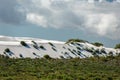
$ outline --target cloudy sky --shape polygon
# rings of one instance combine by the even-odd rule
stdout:
[[[116,43],[120,43],[120,38],[119,34],[120,30],[120,0],[0,0],[0,35],[14,36],[27,37],[33,37],[46,39],[59,40],[66,41],[67,39],[74,38],[78,38],[87,40],[91,42],[99,41],[105,44],[105,46],[113,47]]]

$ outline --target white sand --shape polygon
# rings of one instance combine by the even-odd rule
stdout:
[[[78,57],[85,58],[85,56],[89,57],[93,56],[92,53],[89,52],[84,49],[87,48],[91,49],[92,48],[102,50],[100,49],[104,48],[107,53],[112,52],[113,52],[114,55],[116,55],[116,53],[120,53],[120,50],[112,49],[112,48],[101,47],[97,47],[89,43],[78,43],[82,45],[82,47],[77,45],[71,45],[73,44],[69,45],[64,43],[66,42],[57,41],[49,40],[45,40],[36,38],[20,37],[12,37],[4,36],[0,36],[0,54],[4,54],[5,55],[4,53],[6,48],[9,48],[10,50],[13,54],[14,55],[8,55],[10,54],[6,52],[6,56],[7,55],[12,58],[12,57],[19,58],[20,58],[20,54],[21,55],[25,58],[27,57],[34,58],[38,57],[39,58],[43,57],[44,55],[48,55],[53,58],[60,58],[60,56],[64,56],[62,57],[66,58],[70,56],[74,58],[74,57]],[[26,47],[21,45],[20,42],[20,41],[24,41],[26,42],[28,46]],[[37,49],[32,46],[35,45],[33,42],[30,41],[34,41],[38,44],[36,46],[39,48]],[[42,46],[46,49],[45,50],[40,48],[40,46]],[[83,50],[79,50],[75,47],[78,47],[82,49]],[[78,51],[81,52],[81,57],[79,54],[78,56]],[[50,42],[55,46],[52,46],[48,43]],[[104,54],[100,54],[100,56],[104,56],[102,55],[107,56]],[[71,51],[75,53],[74,54],[72,53],[71,52]],[[74,52],[75,51],[77,52]],[[34,53],[36,54],[33,54]]]

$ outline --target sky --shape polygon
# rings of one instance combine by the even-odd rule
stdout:
[[[116,43],[120,43],[120,38],[119,34],[120,30],[120,0],[0,0],[0,35],[3,35],[17,37],[30,37],[46,39],[55,40],[66,41],[69,39],[73,38],[77,38],[86,40],[90,42],[100,42],[104,44],[105,46],[110,47],[114,47]]]

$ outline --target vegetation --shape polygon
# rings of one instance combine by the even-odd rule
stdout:
[[[115,49],[120,49],[120,44],[116,44]]]
[[[103,46],[103,44],[98,42],[94,42],[96,43],[91,43],[94,45],[98,47]]]
[[[52,47],[56,47],[52,44],[54,43],[48,42],[48,45],[49,43]]]
[[[36,45],[34,45],[32,46],[36,49],[38,49],[40,48]]]
[[[53,47],[51,48],[55,51],[58,51]]]
[[[45,47],[41,45],[40,48],[44,50],[46,50],[46,48]]]
[[[107,53],[103,47],[101,50],[101,53],[107,54]]]
[[[67,59],[48,59],[48,55],[45,60],[44,58],[40,59],[36,58],[36,59],[25,58],[19,59],[14,59],[6,57],[1,55],[0,58],[0,79],[3,80],[119,80],[120,78],[120,56],[112,57],[101,57],[97,58],[97,57],[93,58],[79,59],[81,58]]]
[[[10,52],[10,50],[11,49],[7,48],[6,47],[5,52]]]
[[[38,44],[34,41],[30,41],[34,44],[36,45]]]
[[[23,41],[19,42],[21,43],[21,45],[25,46],[29,46]]]
[[[69,43],[78,42],[84,42],[82,43],[89,42],[84,40],[78,39],[70,39],[65,43]]]
[[[48,55],[44,55],[44,58],[47,59],[53,59]]]

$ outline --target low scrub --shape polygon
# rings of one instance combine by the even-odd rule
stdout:
[[[93,45],[98,47],[103,46],[103,44],[98,42],[94,42],[96,43],[92,43]]]
[[[46,48],[45,47],[41,45],[40,48],[44,50],[46,50]]]
[[[49,42],[47,43],[49,44],[53,47],[55,47],[53,43]]]
[[[78,42],[84,42],[82,43],[89,42],[84,40],[78,39],[70,39],[65,43],[69,43]]]
[[[120,78],[120,56],[112,57],[93,57],[81,59],[79,58],[65,59],[62,56],[60,57],[64,59],[50,59],[48,58],[51,56],[45,55],[45,58],[38,59],[38,58],[33,59],[27,58],[17,59],[2,57],[4,56],[0,55],[0,80],[119,80]]]
[[[47,59],[53,59],[48,55],[44,55],[44,58]]]
[[[116,44],[115,49],[120,49],[120,44]]]
[[[10,50],[11,49],[7,48],[6,47],[5,52],[10,52]]]
[[[28,44],[23,41],[19,42],[22,44],[20,45],[26,46],[28,46],[26,45]]]

